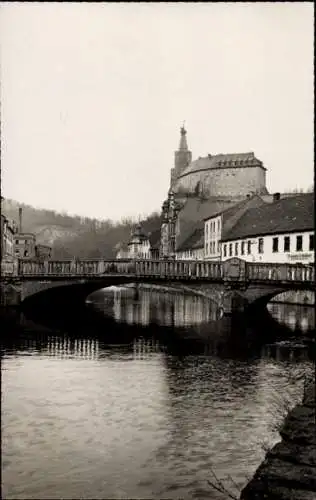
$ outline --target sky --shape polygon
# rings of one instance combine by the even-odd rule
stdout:
[[[97,218],[119,220],[124,217],[136,217],[159,211],[168,191],[175,150],[179,146],[180,128],[185,119],[189,147],[194,159],[209,154],[253,151],[267,169],[267,186],[270,192],[309,187],[313,184],[313,122],[314,112],[313,89],[313,3],[307,3],[137,3],[12,3],[0,2],[2,196],[39,207]]]

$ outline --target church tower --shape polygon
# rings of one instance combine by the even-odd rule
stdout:
[[[192,154],[190,150],[189,152],[186,135],[187,133],[183,125],[180,130],[181,135],[180,140],[179,148],[176,152],[175,150],[174,168],[171,169],[171,183],[170,187],[172,188],[174,182],[177,178],[185,169],[192,161]]]

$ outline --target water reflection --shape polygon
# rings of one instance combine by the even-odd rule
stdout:
[[[315,329],[315,311],[314,307],[286,303],[286,304],[270,302],[267,307],[272,317],[281,324],[286,325],[291,331],[295,332],[299,332],[306,333]]]
[[[2,337],[3,431],[2,442],[3,474],[3,496],[8,499],[47,498],[120,498],[221,499],[221,495],[211,490],[206,481],[211,478],[210,467],[221,479],[231,475],[240,490],[264,457],[263,443],[273,444],[280,438],[275,428],[283,417],[283,408],[298,403],[302,393],[302,378],[295,376],[295,372],[312,373],[313,366],[303,345],[281,341],[276,344],[258,343],[258,350],[250,340],[258,338],[257,331],[244,327],[243,320],[224,317],[218,321],[216,307],[205,297],[145,290],[140,290],[136,298],[132,290],[117,293],[117,289],[108,294],[101,294],[95,303],[101,317],[108,314],[112,319],[100,323],[100,330],[95,330],[95,323],[89,323],[88,333],[75,329],[63,333],[34,330],[23,318],[23,330],[16,334],[8,326]],[[309,329],[314,319],[311,309],[279,304],[267,307],[274,318],[287,324],[295,319],[303,330],[307,320]],[[202,331],[201,325],[206,325],[203,342],[194,341],[187,350],[182,350],[180,340],[189,330]],[[181,333],[175,343],[171,332],[178,329]],[[263,331],[263,340],[269,332]]]
[[[210,355],[172,356],[158,340],[152,337],[136,337],[132,343],[124,346],[112,346],[96,339],[30,333],[28,337],[17,339],[14,348],[3,345],[2,381],[3,385],[3,449],[3,497],[8,498],[84,498],[183,498],[218,499],[223,498],[207,486],[211,466],[221,478],[231,475],[239,488],[243,487],[247,475],[252,474],[264,456],[262,442],[274,443],[279,437],[274,428],[282,416],[282,403],[273,396],[279,393],[294,405],[301,396],[301,380],[288,381],[295,368],[307,372],[313,370],[312,363],[302,360],[284,361],[266,353],[259,359],[243,361]]]
[[[198,295],[170,292],[172,291],[161,291],[154,289],[139,289],[136,300],[131,289],[118,287],[115,289],[104,293],[95,295],[93,301],[97,308],[101,309],[112,316],[118,322],[124,322],[128,324],[140,324],[144,326],[154,324],[177,327],[191,326],[218,320],[219,315],[216,304],[206,297]]]

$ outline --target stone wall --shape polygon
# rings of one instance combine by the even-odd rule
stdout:
[[[316,500],[316,436],[315,413],[315,384],[313,380],[306,390],[302,404],[295,407],[287,416],[280,431],[282,441],[278,443],[268,452],[264,461],[257,470],[253,478],[243,490],[240,497],[241,500]]]
[[[174,185],[174,192],[185,190],[191,192],[195,191],[199,183],[204,194],[208,196],[245,196],[251,192],[266,193],[266,171],[261,167],[255,166],[253,167],[230,167],[228,168],[222,167],[188,173],[177,180]]]

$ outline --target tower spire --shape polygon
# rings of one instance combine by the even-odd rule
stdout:
[[[175,180],[177,179],[190,163],[192,160],[192,154],[190,150],[189,152],[186,136],[187,132],[185,128],[185,122],[183,122],[183,126],[180,129],[181,136],[180,139],[179,150],[175,151],[174,168],[171,169],[171,179],[170,188],[174,185]]]
[[[184,120],[183,125],[180,130],[181,136],[180,138],[179,151],[188,151],[188,146],[186,136],[187,130],[186,132],[185,126],[185,122]]]

